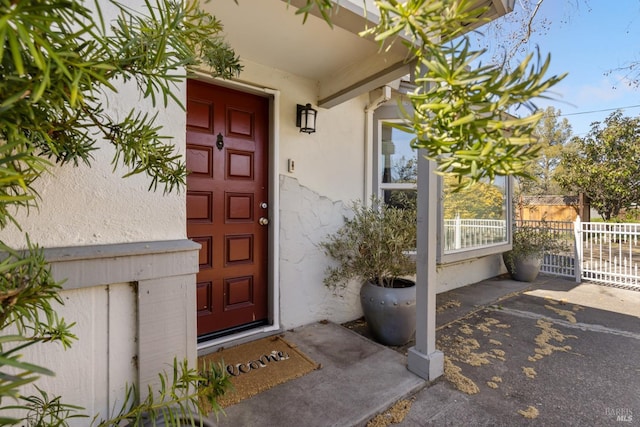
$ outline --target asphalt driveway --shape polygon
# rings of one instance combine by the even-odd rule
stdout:
[[[474,295],[463,290],[438,296],[439,316],[438,346],[446,355],[445,376],[413,396],[410,410],[400,426],[462,425],[487,426],[541,425],[548,426],[591,426],[640,425],[640,292],[587,283],[580,284],[554,278],[543,278],[527,291],[509,294],[491,304],[473,307]],[[479,284],[470,289],[478,298]]]

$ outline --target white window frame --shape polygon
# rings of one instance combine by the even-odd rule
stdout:
[[[505,195],[506,201],[505,205],[506,221],[506,240],[502,242],[453,251],[445,252],[443,238],[439,237],[444,235],[444,220],[443,203],[438,203],[437,209],[438,221],[437,259],[437,263],[444,264],[466,260],[491,255],[502,253],[511,249],[511,237],[512,223],[513,219],[511,214],[512,210],[512,198],[513,178],[507,178],[505,182]],[[443,179],[438,176],[438,188],[441,195],[443,194]]]
[[[396,119],[384,119],[376,121],[376,129],[374,132],[375,137],[374,142],[374,150],[375,154],[374,165],[374,183],[375,193],[378,197],[382,197],[384,190],[412,190],[417,191],[417,175],[416,178],[416,183],[382,183],[381,180],[382,173],[381,172],[382,165],[379,163],[382,155],[382,142],[379,137],[382,133],[382,129],[383,123],[395,122],[400,123],[400,119],[394,118]],[[417,150],[415,150],[416,156],[417,158]]]
[[[502,253],[511,249],[512,214],[512,198],[513,180],[509,178],[505,180],[506,214],[506,240],[502,242],[465,249],[465,248],[445,253],[443,240],[444,232],[444,216],[442,198],[441,196],[437,208],[438,221],[437,240],[437,250],[436,263],[445,264]],[[373,193],[382,198],[385,190],[417,190],[417,183],[381,183],[381,169],[382,143],[381,139],[383,122],[400,122],[398,107],[394,106],[383,106],[377,109],[374,114],[373,151]],[[439,176],[433,178],[438,180],[439,193],[443,195],[443,179]]]

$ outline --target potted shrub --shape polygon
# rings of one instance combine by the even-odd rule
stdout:
[[[402,345],[409,341],[415,331],[415,281],[407,277],[415,277],[416,267],[413,252],[416,246],[416,208],[400,208],[390,206],[372,197],[369,207],[357,201],[352,204],[353,216],[345,219],[344,225],[320,244],[326,254],[334,260],[335,264],[327,267],[324,284],[335,291],[343,289],[355,280],[361,284],[360,299],[364,315],[372,334],[377,341],[387,345]]]
[[[512,250],[503,253],[503,259],[508,272],[514,280],[530,282],[536,279],[542,263],[545,252],[559,249],[561,245],[547,226],[545,221],[543,220],[536,225],[529,225],[525,224],[514,227],[512,234]]]

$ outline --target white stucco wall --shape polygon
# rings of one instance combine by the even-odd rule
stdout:
[[[437,266],[437,292],[439,293],[475,283],[498,275],[506,272],[500,254],[496,254],[443,265]]]
[[[280,179],[281,211],[280,244],[280,286],[282,310],[282,326],[286,329],[325,319],[340,323],[358,318],[362,315],[359,299],[359,284],[355,282],[336,295],[324,286],[323,281],[325,268],[331,262],[322,252],[318,245],[329,234],[334,232],[342,223],[342,217],[349,214],[348,203],[341,201],[333,201],[303,186],[295,179],[283,175]],[[501,255],[491,255],[437,266],[436,272],[437,294],[487,279],[504,272]]]
[[[281,175],[281,212],[280,275],[282,314],[281,320],[282,326],[286,329],[325,319],[339,323],[360,317],[359,286],[355,283],[336,295],[323,284],[324,272],[329,260],[317,245],[329,234],[335,232],[342,222],[343,216],[349,214],[344,203],[332,201],[303,186],[295,179]]]
[[[184,190],[165,195],[161,186],[154,192],[148,190],[151,179],[144,175],[121,178],[128,170],[120,168],[114,172],[111,163],[115,151],[107,142],[99,141],[90,167],[80,163],[76,168],[72,164],[51,167],[50,173],[44,174],[35,185],[40,197],[39,208],[20,212],[16,217],[23,229],[22,233],[14,225],[2,230],[2,239],[7,243],[16,247],[24,247],[24,233],[28,233],[32,241],[44,247],[52,247],[178,239],[186,237],[186,206]],[[165,108],[161,105],[153,109],[148,102],[142,102],[133,85],[121,86],[117,95],[111,94],[104,101],[105,110],[122,120],[130,109],[158,114],[157,122],[164,124],[161,134],[169,136],[178,153],[183,153],[185,146],[185,127],[186,117],[184,111],[174,103]],[[179,97],[184,97],[186,85],[181,83],[176,89]]]
[[[280,181],[280,252],[278,284],[280,288],[280,311],[283,328],[292,327],[326,318],[338,322],[352,319],[360,315],[356,289],[340,297],[333,296],[321,283],[327,261],[316,244],[341,224],[345,208],[352,200],[367,198],[364,190],[366,179],[365,164],[366,146],[364,110],[369,98],[365,95],[330,109],[318,109],[317,133],[309,135],[301,132],[295,126],[296,104],[314,103],[317,92],[316,82],[257,64],[246,62],[242,78],[256,88],[268,88],[279,92],[278,170],[273,172]],[[160,191],[148,192],[149,178],[141,175],[123,179],[124,170],[112,171],[113,148],[103,143],[94,154],[95,160],[91,168],[84,165],[56,167],[37,184],[41,196],[40,209],[17,215],[20,222],[33,241],[48,247],[178,239],[186,237],[186,218],[184,192],[165,195]],[[439,291],[465,285],[492,276],[496,263],[490,259],[480,259],[446,267],[439,272]],[[164,124],[164,134],[171,135],[178,152],[184,152],[185,114],[177,105],[158,109],[158,121]],[[139,97],[133,90],[121,90],[118,96],[109,97],[108,107],[116,114],[135,105],[142,109]],[[13,226],[3,231],[3,239],[14,246],[23,246],[23,234]],[[295,171],[289,173],[287,166],[289,158],[295,162]],[[185,85],[180,85],[178,89],[184,98]]]
[[[364,110],[368,101],[368,95],[361,96],[329,109],[317,108],[317,82],[244,60],[244,69],[241,76],[243,81],[252,82],[256,87],[273,89],[279,91],[280,108],[278,112],[280,121],[278,125],[279,163],[278,175],[285,175],[296,179],[303,185],[333,200],[350,200],[363,197],[365,134],[365,117]],[[301,133],[295,125],[296,115],[296,105],[310,103],[317,109],[317,132],[312,134]],[[295,171],[291,173],[287,169],[287,162],[290,158],[295,161]]]

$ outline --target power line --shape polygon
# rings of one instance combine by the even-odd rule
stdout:
[[[558,115],[560,117],[578,115],[589,114],[603,112],[619,110],[623,110],[633,108],[639,108],[640,104],[636,105],[629,106],[613,108],[597,110],[588,111],[571,113],[565,113]]]

